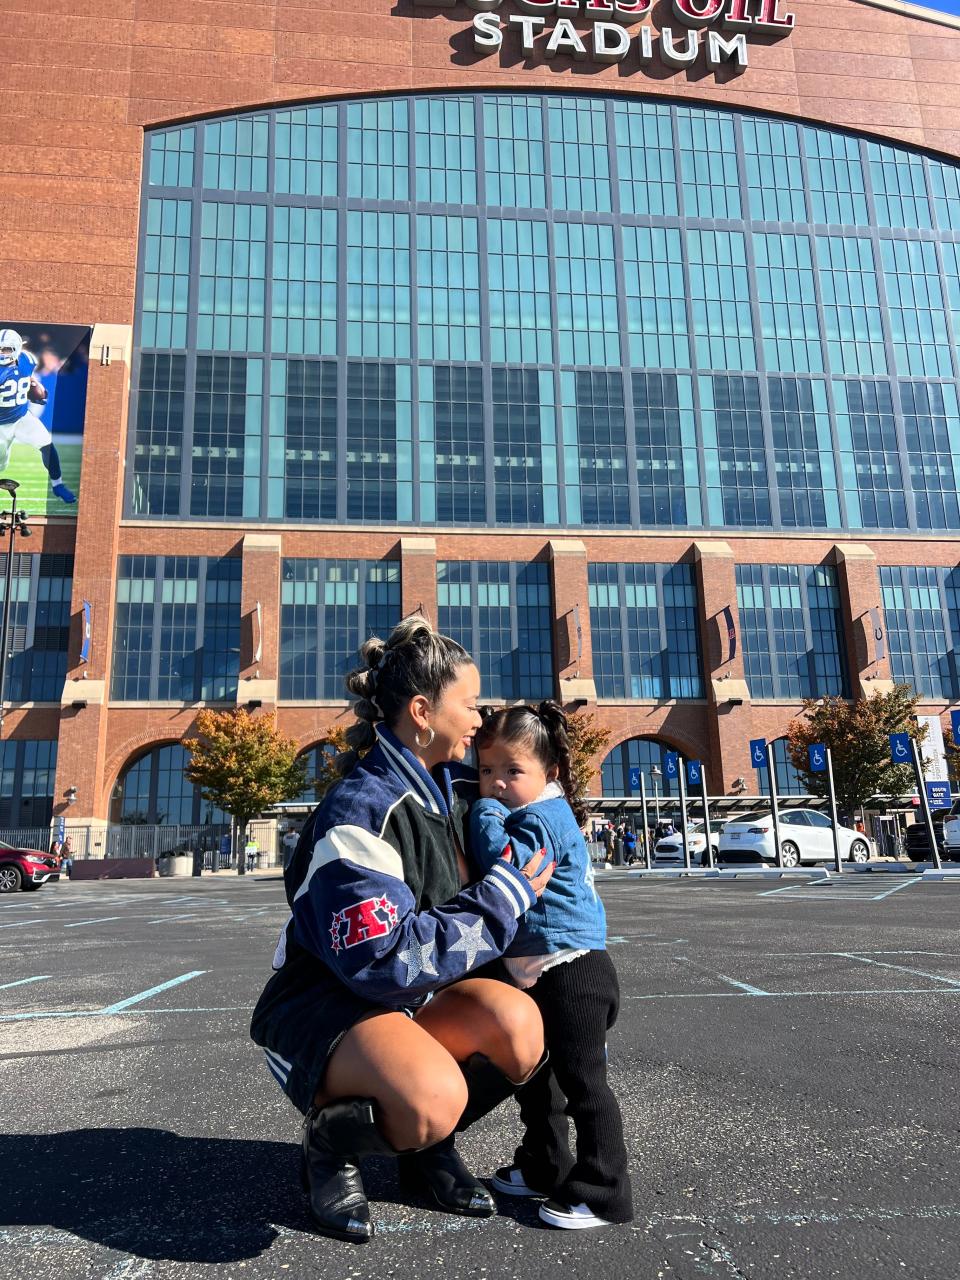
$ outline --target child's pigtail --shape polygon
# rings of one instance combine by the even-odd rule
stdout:
[[[579,824],[583,826],[587,819],[588,813],[582,798],[575,796],[575,786],[567,718],[560,705],[550,699],[540,703],[536,709],[536,714],[548,736],[552,754],[556,761],[559,774],[559,782]]]

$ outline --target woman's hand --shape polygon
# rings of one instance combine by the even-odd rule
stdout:
[[[521,874],[527,879],[537,898],[540,898],[556,867],[556,861],[550,861],[542,870],[538,870],[546,856],[546,850],[542,848],[539,852],[533,855],[521,870]],[[501,856],[508,861],[512,861],[512,852],[511,847],[508,843]]]

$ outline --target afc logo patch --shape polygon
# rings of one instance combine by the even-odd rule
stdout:
[[[335,953],[389,933],[398,923],[397,905],[384,896],[377,898],[370,898],[333,913],[330,931],[332,949]]]

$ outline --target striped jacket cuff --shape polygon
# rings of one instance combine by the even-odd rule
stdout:
[[[501,858],[487,874],[484,880],[498,891],[510,906],[513,917],[517,919],[536,903],[537,898],[527,879],[520,871],[505,860]]]

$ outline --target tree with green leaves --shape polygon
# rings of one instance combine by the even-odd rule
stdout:
[[[222,711],[203,709],[198,713],[192,736],[182,744],[192,755],[184,772],[188,780],[199,787],[204,798],[233,816],[237,829],[238,855],[238,874],[245,874],[244,851],[248,821],[270,806],[299,796],[308,785],[307,765],[299,756],[296,742],[281,735],[273,715],[252,716],[244,710]]]
[[[571,771],[575,795],[570,797],[571,802],[585,799],[589,792],[590,784],[609,743],[612,731],[598,723],[595,715],[589,712],[577,711],[568,715],[567,720],[569,741],[571,753]]]
[[[810,772],[808,747],[821,742],[831,750],[838,809],[845,818],[851,818],[857,809],[874,795],[899,795],[912,791],[916,785],[912,765],[894,765],[891,760],[889,737],[891,733],[906,732],[920,744],[926,731],[914,718],[920,697],[910,685],[897,684],[888,692],[879,691],[851,702],[839,697],[804,700],[802,716],[790,723],[786,737],[790,758],[811,794],[826,796],[828,786],[826,773]]]

